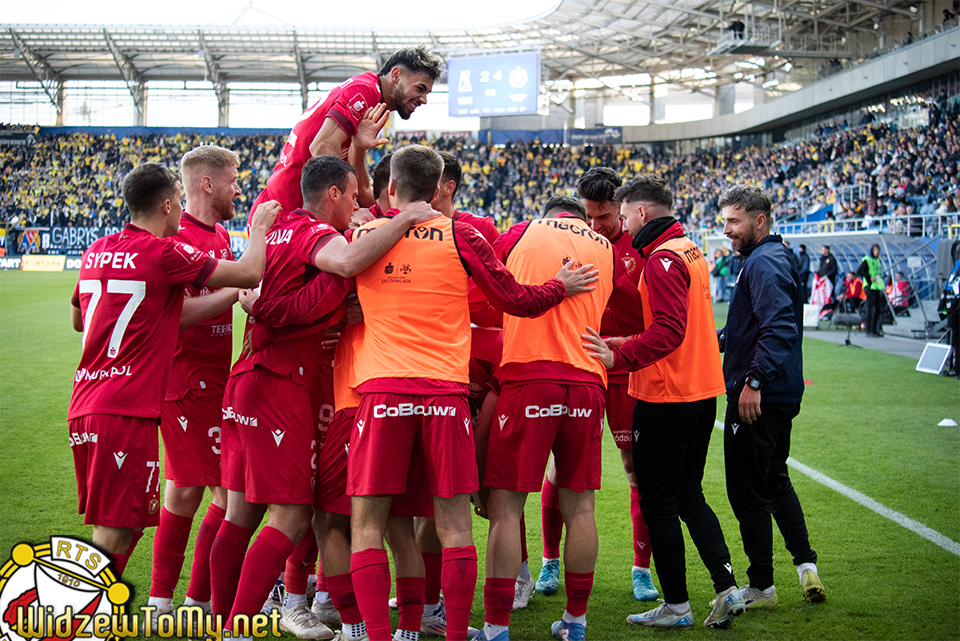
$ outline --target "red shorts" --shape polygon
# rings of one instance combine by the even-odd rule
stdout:
[[[121,528],[156,527],[159,523],[160,499],[160,484],[159,439],[156,419],[148,418],[92,414],[67,421],[74,461],[79,501],[79,513],[84,515],[84,524]]]
[[[380,393],[363,394],[351,435],[348,469],[347,490],[351,495],[397,495],[406,493],[411,461],[418,456],[423,464],[423,480],[432,496],[447,497],[470,493],[478,489],[475,451],[467,395],[428,396]]]
[[[291,376],[281,376],[260,366],[250,371],[229,378],[224,394],[222,413],[222,485],[229,490],[243,492],[248,503],[313,505],[315,479],[316,420],[309,389],[294,382]]]
[[[550,383],[505,386],[500,396],[489,440],[485,478],[485,486],[523,492],[537,492],[541,490],[543,476],[551,449],[555,455],[558,486],[577,492],[600,488],[601,474],[601,440],[603,424],[603,389],[589,385],[566,385]]]
[[[164,447],[164,476],[178,487],[213,487],[220,486],[221,394],[199,396],[192,390],[183,399],[164,402],[161,407],[161,421],[160,430]]]
[[[320,449],[334,416],[334,389],[333,368],[326,364],[321,364],[318,375],[314,378],[314,389],[312,395],[317,412],[317,448]]]
[[[632,450],[632,426],[633,416],[636,399],[628,395],[628,385],[608,383],[605,399],[605,409],[607,422],[615,443],[620,450]]]
[[[321,448],[318,460],[318,472],[314,506],[319,510],[331,513],[346,515],[351,515],[351,497],[346,491],[349,439],[356,418],[357,408],[350,408],[336,413],[328,430],[324,444]],[[415,458],[408,471],[407,493],[395,497],[391,504],[390,517],[412,516],[433,516],[433,506],[432,497],[422,481],[423,468],[418,458]]]

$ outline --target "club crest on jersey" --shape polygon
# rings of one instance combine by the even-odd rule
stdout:
[[[48,543],[33,545],[21,543],[13,548],[11,556],[0,572],[0,637],[6,641],[54,638],[117,638],[126,617],[126,605],[132,595],[129,587],[115,577],[109,556],[87,542],[67,537],[51,536]],[[138,627],[133,627],[129,636],[138,635]]]
[[[358,92],[349,102],[350,107],[349,107],[353,114],[359,117],[363,115],[366,109],[366,102],[362,95]]]

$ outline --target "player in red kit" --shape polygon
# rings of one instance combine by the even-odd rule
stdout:
[[[184,605],[210,608],[209,549],[225,513],[226,493],[220,486],[220,442],[221,402],[232,356],[232,305],[237,299],[237,289],[195,288],[188,286],[170,381],[161,410],[161,433],[164,444],[164,475],[167,480],[157,533],[154,540],[152,578],[149,603],[157,608],[152,616],[172,612],[172,597],[179,577],[194,516],[202,501],[205,487],[210,487],[214,497],[198,530],[190,583]],[[240,160],[236,152],[210,145],[198,147],[184,155],[181,161],[181,172],[189,210],[182,215],[177,239],[214,258],[233,260],[229,234],[220,223],[235,216],[234,200],[241,194],[236,178]]]
[[[224,627],[233,630],[233,616],[257,613],[295,546],[308,531],[313,513],[316,414],[311,393],[322,358],[322,334],[315,333],[290,340],[271,342],[233,366],[223,399],[222,483],[228,491],[227,512],[211,551],[211,576],[214,612],[233,615]],[[412,226],[432,215],[430,208],[412,209],[350,245],[336,229],[346,227],[357,208],[357,174],[347,162],[331,156],[321,156],[306,162],[301,181],[305,208],[281,215],[267,237],[267,262],[260,292],[261,301],[286,296],[322,276],[321,271],[349,278],[375,261]],[[266,511],[269,520],[247,552],[247,544]]]
[[[348,157],[352,137],[357,131],[358,125],[369,109],[384,105],[383,122],[388,111],[396,111],[402,119],[407,119],[419,105],[424,104],[441,72],[440,60],[422,46],[414,49],[403,49],[396,52],[387,60],[378,73],[365,73],[349,78],[332,91],[323,101],[315,104],[302,115],[291,131],[282,149],[279,161],[257,201],[275,199],[280,202],[284,212],[291,212],[303,204],[300,186],[301,169],[311,157],[330,155],[353,161],[360,187],[359,203],[366,208],[374,204],[366,168],[360,153],[358,162]]]
[[[158,525],[160,469],[157,424],[172,364],[186,287],[254,286],[260,279],[264,264],[264,235],[280,209],[277,203],[264,204],[253,214],[249,249],[240,261],[220,261],[185,243],[165,239],[177,233],[181,217],[181,187],[175,173],[155,162],[137,166],[122,181],[123,198],[131,212],[131,222],[120,232],[95,241],[84,254],[78,282],[72,301],[71,317],[74,330],[83,333],[83,350],[67,417],[78,485],[79,510],[93,529],[93,542],[113,557],[115,574],[121,575],[144,527]]]

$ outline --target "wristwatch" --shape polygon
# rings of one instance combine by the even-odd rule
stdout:
[[[763,382],[755,377],[748,375],[745,379],[745,385],[755,390],[760,391],[763,386]]]

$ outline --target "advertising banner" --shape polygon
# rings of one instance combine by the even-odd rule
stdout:
[[[63,271],[66,259],[65,255],[24,255],[21,260],[21,269],[24,271],[37,271],[48,272]]]

